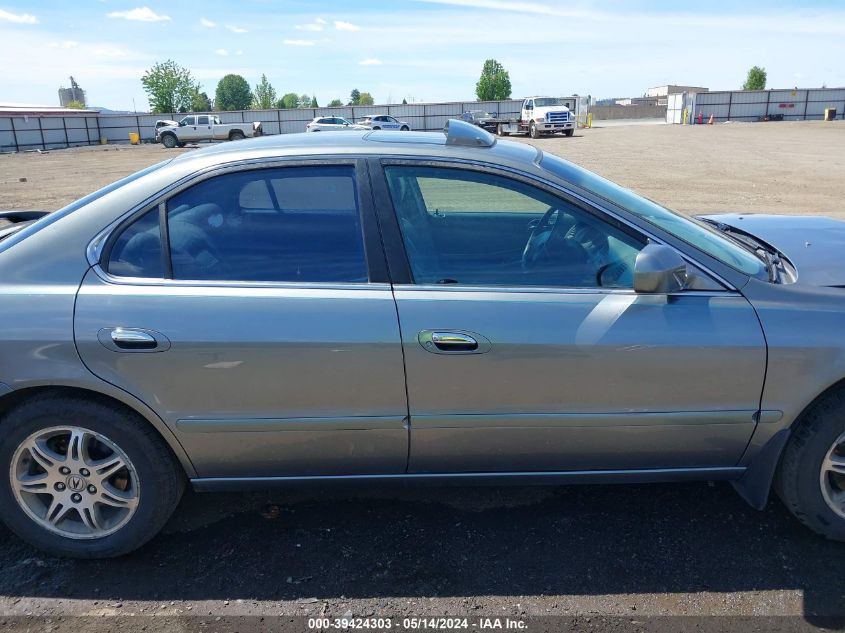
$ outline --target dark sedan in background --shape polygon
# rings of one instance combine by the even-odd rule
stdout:
[[[498,122],[495,116],[483,110],[470,110],[465,112],[461,115],[461,119],[466,122],[471,123],[492,133],[496,132]]]

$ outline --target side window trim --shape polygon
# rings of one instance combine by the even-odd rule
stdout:
[[[102,245],[92,261],[98,273],[111,283],[163,283],[181,286],[202,285],[218,285],[250,287],[254,286],[295,287],[362,287],[362,285],[391,283],[388,268],[378,227],[367,160],[363,158],[331,157],[316,159],[296,157],[289,159],[253,159],[231,165],[217,166],[182,179],[165,189],[151,200],[146,201],[115,221],[93,239],[89,249],[98,242]],[[173,279],[167,218],[167,203],[183,191],[211,178],[235,172],[291,167],[353,167],[365,259],[369,282],[278,281],[194,280]],[[166,278],[144,278],[120,276],[109,272],[109,262],[115,242],[127,228],[157,206],[159,211],[159,226],[163,261]]]
[[[167,205],[164,200],[158,204],[159,227],[161,243],[162,271],[164,271],[165,279],[172,280],[173,276],[172,258],[170,248],[169,231],[167,219]]]
[[[538,177],[500,165],[464,160],[433,159],[371,158],[368,162],[383,243],[393,283],[399,285],[417,285],[413,278],[397,215],[388,186],[384,168],[390,166],[438,167],[460,169],[493,174],[523,182],[564,200],[596,218],[638,239],[659,243],[665,242],[614,213],[558,184],[549,183]],[[735,288],[721,276],[683,251],[678,251],[683,258],[724,288],[715,293],[736,292]],[[477,288],[500,291],[521,291],[530,292],[541,291],[543,287],[513,286],[479,286]],[[559,286],[554,289],[560,292],[583,292],[587,291],[612,292],[630,292],[625,289],[594,289]],[[420,284],[419,287],[455,290],[471,290],[472,286],[440,286],[432,284]]]

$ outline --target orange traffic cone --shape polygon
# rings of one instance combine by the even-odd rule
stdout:
[[[711,114],[708,121],[708,125],[713,125],[714,123],[714,116],[715,115]]]

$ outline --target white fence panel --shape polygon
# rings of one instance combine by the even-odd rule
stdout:
[[[731,119],[738,120],[751,119],[756,120],[757,118],[766,114],[766,102],[761,103],[745,103],[733,104],[731,108],[730,117]],[[723,116],[727,117],[727,112]]]

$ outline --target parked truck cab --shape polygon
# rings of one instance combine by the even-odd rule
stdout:
[[[519,119],[493,119],[490,123],[495,123],[497,135],[506,136],[514,134],[527,134],[536,139],[542,136],[555,134],[560,132],[567,136],[573,136],[577,124],[575,116],[572,111],[575,107],[576,97],[542,97],[537,96],[526,98],[523,102]]]
[[[574,132],[575,126],[575,120],[564,98],[556,97],[532,97],[526,99],[523,103],[521,115],[521,122],[527,126],[529,135],[533,138],[539,138],[540,136],[562,132],[567,136],[571,136]]]

